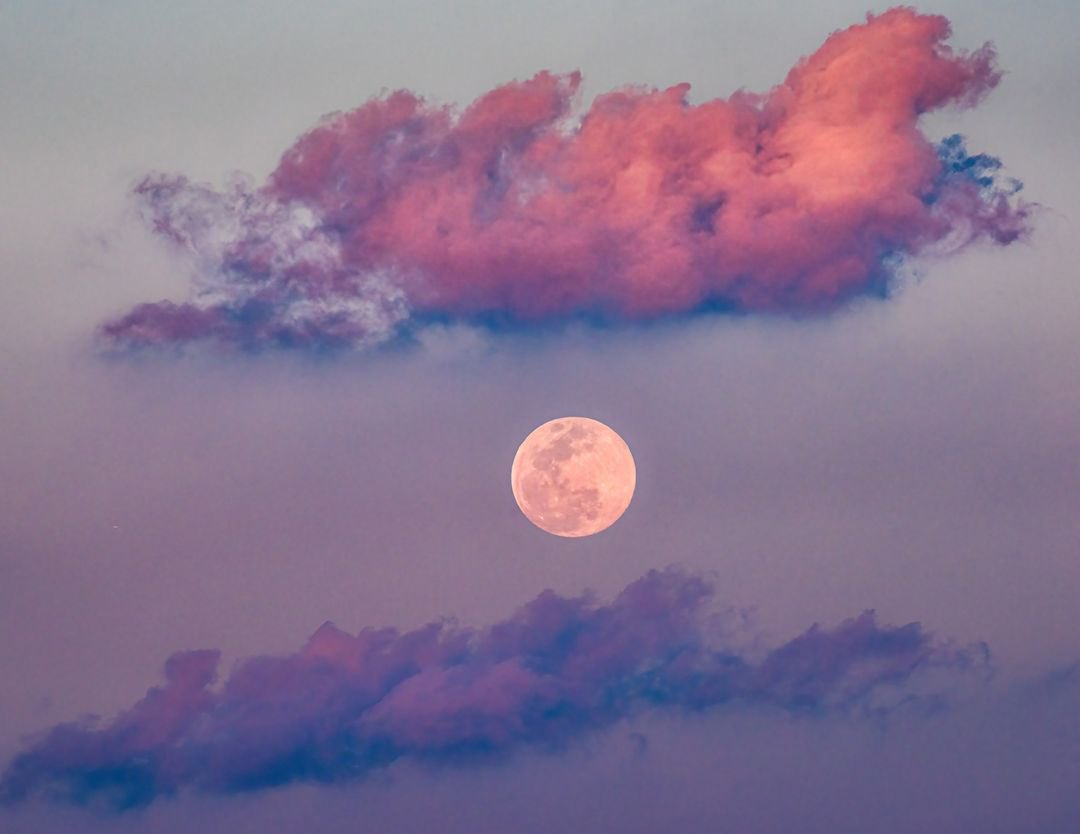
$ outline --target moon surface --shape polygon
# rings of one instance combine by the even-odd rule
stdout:
[[[523,514],[538,527],[552,534],[565,537],[581,537],[595,534],[611,526],[629,506],[636,484],[636,468],[630,449],[620,435],[603,423],[586,417],[563,417],[544,423],[529,434],[518,448],[511,468],[511,483],[514,497]]]

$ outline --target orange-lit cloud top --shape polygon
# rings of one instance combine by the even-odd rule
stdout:
[[[582,116],[574,107],[581,76],[546,73],[487,92],[460,113],[402,90],[326,119],[287,151],[263,188],[234,185],[220,192],[176,176],[150,175],[136,189],[154,229],[194,255],[196,279],[190,302],[143,304],[103,328],[121,346],[212,339],[237,347],[357,345],[381,341],[429,318],[534,323],[583,316],[609,321],[641,320],[704,309],[751,311],[827,310],[854,296],[883,292],[896,259],[943,246],[953,249],[982,238],[1006,245],[1024,233],[1030,209],[1013,197],[1019,183],[998,179],[996,158],[968,155],[959,136],[934,144],[918,128],[919,115],[946,105],[971,106],[999,80],[990,46],[966,54],[947,47],[948,20],[900,7],[833,35],[766,95],[745,93],[690,106],[686,83],[664,90],[627,88],[599,96]]]

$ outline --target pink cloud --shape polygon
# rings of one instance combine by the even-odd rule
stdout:
[[[663,90],[629,87],[598,96],[583,114],[577,105],[581,75],[544,73],[496,88],[459,112],[402,90],[325,119],[290,147],[261,189],[237,183],[220,192],[176,176],[150,175],[135,190],[155,231],[194,257],[195,286],[189,302],[143,304],[103,326],[105,337],[118,345],[179,344],[204,339],[243,348],[271,346],[359,346],[385,341],[431,318],[539,323],[583,316],[610,321],[642,320],[712,308],[754,312],[827,311],[855,296],[884,292],[895,259],[946,246],[955,249],[982,238],[1005,245],[1025,233],[1030,207],[1012,197],[1019,184],[1000,180],[993,157],[968,155],[957,136],[935,145],[920,131],[919,116],[944,106],[971,107],[1000,80],[989,44],[969,54],[948,47],[949,21],[898,7],[833,35],[771,91],[689,104],[687,83]]]

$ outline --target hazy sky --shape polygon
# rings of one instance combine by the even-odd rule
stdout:
[[[1071,2],[944,2],[919,9],[949,17],[958,49],[994,43],[1003,80],[975,109],[938,111],[919,123],[931,141],[960,131],[972,152],[997,156],[1038,208],[1027,240],[907,260],[892,298],[857,300],[826,316],[703,315],[623,327],[493,331],[458,321],[428,328],[407,348],[314,355],[300,351],[102,354],[94,330],[141,302],[187,297],[189,268],[139,221],[131,186],[158,170],[220,187],[238,170],[262,182],[288,147],[327,113],[351,109],[383,91],[406,87],[437,102],[467,103],[496,85],[544,70],[583,72],[583,103],[614,87],[692,83],[691,103],[772,87],[831,34],[889,6],[846,3],[555,2],[531,5],[484,2],[258,3],[0,2],[0,472],[0,758],[9,762],[28,735],[87,714],[116,715],[161,682],[164,660],[176,650],[220,648],[223,678],[241,657],[295,653],[326,620],[350,634],[369,626],[413,628],[447,615],[476,628],[504,620],[547,588],[571,598],[591,588],[604,603],[651,569],[672,565],[711,577],[717,604],[743,612],[747,656],[873,609],[884,626],[919,622],[939,646],[989,645],[993,680],[962,681],[950,706],[879,721],[843,712],[808,717],[771,706],[623,716],[555,752],[529,747],[462,766],[403,761],[361,782],[173,798],[124,815],[37,803],[0,811],[3,831],[473,831],[900,832],[1069,834],[1079,823],[1080,625],[1080,397],[1076,214],[1080,211],[1078,8]],[[520,516],[509,490],[509,466],[519,441],[540,422],[569,413],[601,419],[623,434],[638,461],[638,488],[629,511],[609,532],[576,541],[545,535]]]

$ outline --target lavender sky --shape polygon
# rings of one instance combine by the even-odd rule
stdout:
[[[919,178],[915,161],[863,182],[891,184],[820,227],[826,250],[808,256],[795,236],[747,262],[785,292],[738,294],[707,268],[680,272],[670,259],[692,244],[646,235],[611,282],[562,304],[502,293],[503,251],[484,238],[450,237],[489,284],[472,296],[455,281],[465,261],[436,261],[427,242],[400,232],[400,206],[331,263],[302,258],[268,274],[268,327],[240,314],[259,253],[243,246],[230,274],[216,240],[180,252],[151,227],[175,209],[132,194],[149,174],[253,192],[273,177],[281,156],[330,112],[351,110],[384,90],[408,88],[436,103],[467,103],[509,80],[581,70],[581,111],[598,95],[631,83],[664,89],[688,81],[692,106],[744,90],[766,94],[831,35],[888,6],[599,2],[515,6],[502,3],[254,4],[0,3],[0,379],[0,760],[31,797],[0,808],[3,832],[423,831],[952,832],[1072,833],[1080,820],[1080,626],[1080,383],[1077,93],[1073,3],[945,2],[920,10],[948,17],[957,50],[994,43],[1001,80],[974,108],[941,107],[917,122],[930,144],[960,132],[971,152],[993,154],[1030,204],[1019,240],[1004,220],[967,246],[964,231],[893,197]],[[573,542],[542,534],[518,513],[508,487],[515,446],[535,425],[567,413],[599,418],[623,434],[638,461],[638,492],[626,515],[607,533]],[[413,303],[392,334],[326,326],[325,297],[289,295],[298,278],[327,280],[333,305],[359,290],[341,276],[381,267],[385,251],[436,279],[428,296],[402,278]],[[187,301],[196,272],[221,278],[209,309],[238,325],[190,333],[167,316],[129,318],[145,302]],[[573,224],[575,206],[557,202],[536,216],[563,231],[581,229],[589,246],[622,227],[625,196]],[[685,301],[664,308],[633,276],[639,259],[661,274],[697,276]],[[903,252],[882,296],[879,273],[849,267],[853,253],[873,260]],[[589,282],[576,246],[552,247],[562,272]],[[728,209],[786,198],[748,186],[726,196]],[[42,734],[93,713],[114,730]],[[890,159],[878,143],[847,146],[847,159],[875,158]],[[530,286],[550,285],[542,250],[511,253],[540,264]],[[850,250],[869,214],[879,248]],[[957,186],[929,178],[927,187],[957,204]],[[587,183],[592,157],[577,155],[573,183]],[[372,640],[398,667],[364,660]],[[108,791],[86,786],[119,761]],[[721,244],[746,243],[727,227],[714,226]],[[571,176],[541,153],[546,178]]]

